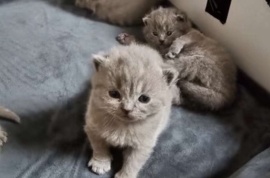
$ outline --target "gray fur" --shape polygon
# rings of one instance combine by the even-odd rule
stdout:
[[[171,108],[172,96],[171,90],[175,82],[178,75],[177,71],[173,68],[164,65],[161,57],[158,52],[147,46],[132,44],[128,46],[120,46],[113,49],[108,53],[104,55],[94,55],[94,62],[96,70],[92,79],[92,88],[86,116],[86,121],[85,130],[91,144],[93,151],[93,156],[89,162],[89,166],[91,166],[93,171],[100,175],[110,170],[111,159],[111,155],[109,151],[109,146],[112,146],[124,148],[124,164],[121,170],[115,176],[115,178],[136,178],[139,171],[145,163],[150,155],[155,145],[159,135],[166,126]],[[107,93],[111,90],[118,90],[121,96],[120,99],[113,98]],[[151,98],[148,103],[142,103],[137,100],[143,93]],[[124,111],[129,110],[128,114]]]
[[[79,7],[86,8],[91,10],[100,18],[114,24],[123,25],[133,25],[137,24],[142,23],[142,18],[145,14],[149,12],[152,7],[158,4],[161,0],[107,0],[76,0],[76,5]]]
[[[236,86],[236,67],[227,51],[222,46],[212,39],[204,35],[197,30],[191,28],[190,22],[184,13],[178,11],[172,8],[160,8],[147,15],[147,22],[144,28],[144,32],[145,38],[150,45],[158,49],[163,55],[165,54],[166,62],[174,66],[179,71],[179,78],[178,87],[180,87],[181,93],[181,101],[183,105],[212,110],[218,110],[231,104],[235,98]],[[157,31],[158,35],[165,34],[169,29],[172,29],[172,35],[171,35],[165,39],[165,45],[160,45],[156,37],[152,36],[152,31]],[[180,14],[182,18],[182,21],[175,20]]]
[[[165,8],[159,7],[158,9],[154,10],[149,14],[144,17],[143,20],[145,25],[143,31],[144,37],[148,44],[155,48],[163,54],[165,54],[170,46],[171,46],[174,40],[180,36],[187,33],[191,28],[191,23],[184,12],[174,8]],[[160,44],[160,40],[164,40],[164,44]],[[167,35],[168,32],[171,32],[171,35]],[[154,35],[154,33],[157,33],[157,36]]]

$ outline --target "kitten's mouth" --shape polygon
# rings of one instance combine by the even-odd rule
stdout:
[[[133,117],[128,115],[124,115],[124,116],[117,117],[117,119],[123,122],[130,123],[132,123],[137,121],[139,120]]]
[[[163,43],[161,44],[160,42],[159,47],[161,48],[168,47],[171,46],[165,43]]]
[[[160,46],[165,46],[165,43],[160,43]]]

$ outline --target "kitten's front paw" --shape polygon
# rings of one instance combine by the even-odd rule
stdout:
[[[182,103],[181,104],[180,90],[179,88],[175,89],[172,89],[173,98],[172,103],[172,104],[176,106],[180,106]]]
[[[137,177],[129,174],[126,174],[120,171],[119,172],[115,174],[114,178],[135,178]]]
[[[7,133],[5,131],[1,130],[1,127],[0,129],[0,147],[5,143],[7,142]]]
[[[92,167],[92,171],[97,174],[99,175],[104,174],[109,171],[110,171],[111,167],[111,161],[110,159],[102,160],[97,159],[93,157],[93,159],[92,157],[88,164],[88,167]]]
[[[165,56],[167,59],[175,59],[180,53],[183,47],[184,46],[179,45],[175,45],[173,44],[170,48],[168,52]]]
[[[135,36],[125,33],[120,33],[122,34],[117,35],[116,39],[120,44],[125,45],[130,45],[131,43],[136,41]]]

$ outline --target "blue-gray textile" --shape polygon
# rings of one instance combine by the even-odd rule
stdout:
[[[111,25],[99,21],[88,12],[74,7],[72,1],[48,0],[0,0],[0,103],[20,115],[22,119],[22,124],[18,126],[1,120],[1,124],[9,134],[8,141],[1,150],[0,157],[0,178],[60,178],[64,177],[93,178],[110,178],[121,166],[122,161],[121,150],[113,149],[114,159],[112,164],[113,170],[104,175],[97,176],[87,168],[87,163],[92,154],[89,144],[83,132],[84,112],[90,88],[89,81],[92,71],[91,55],[106,50],[117,44],[114,37],[121,32],[140,33],[140,27],[123,28]],[[141,171],[138,177],[145,178],[192,178],[229,177],[234,173],[233,178],[265,178],[270,176],[269,161],[270,157],[269,150],[259,154],[269,146],[269,109],[261,105],[243,86],[239,86],[238,98],[233,106],[217,113],[196,112],[175,106],[172,110],[169,126],[160,137],[159,141],[151,157]]]

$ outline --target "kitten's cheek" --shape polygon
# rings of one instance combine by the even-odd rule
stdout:
[[[133,112],[134,113],[130,113],[130,118],[134,120],[141,120],[142,118],[142,114],[141,113]]]
[[[141,119],[139,114],[135,112],[133,112],[128,115],[128,119],[131,121],[136,121]]]
[[[129,116],[127,119],[127,121],[134,122],[140,120],[138,118],[133,116]]]

